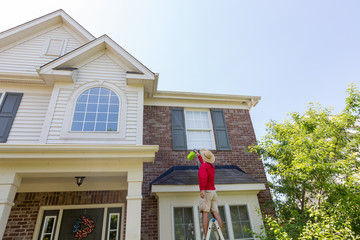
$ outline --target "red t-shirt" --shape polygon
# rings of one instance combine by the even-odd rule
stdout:
[[[198,173],[199,184],[200,190],[215,190],[214,180],[215,178],[215,166],[207,162],[204,162],[200,154],[199,157],[198,157],[201,164]]]

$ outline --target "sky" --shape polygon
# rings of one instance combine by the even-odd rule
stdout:
[[[97,38],[105,33],[155,73],[160,73],[158,90],[261,96],[260,103],[250,111],[255,131],[258,139],[266,134],[265,124],[271,120],[282,121],[289,118],[288,113],[294,111],[303,113],[309,102],[318,102],[324,106],[333,106],[335,115],[345,106],[346,90],[350,83],[355,83],[360,88],[360,0],[224,0],[220,1],[208,0],[73,0],[52,1],[48,0],[13,0],[3,2],[0,17],[0,31],[6,30],[61,8]]]

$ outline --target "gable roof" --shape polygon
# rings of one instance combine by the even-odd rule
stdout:
[[[84,28],[77,22],[72,18],[64,11],[64,10],[60,9],[53,12],[20,25],[0,33],[0,48],[12,43],[16,42],[44,29],[45,29],[57,24],[62,23],[71,29],[84,43],[96,38]]]
[[[85,62],[89,62],[95,54],[101,53],[105,51],[116,59],[119,64],[125,69],[127,74],[128,84],[141,84],[145,85],[145,92],[151,94],[153,93],[156,88],[158,75],[154,73],[114,41],[108,35],[104,35],[81,46],[76,49],[49,62],[39,68],[38,72],[48,85],[52,85],[57,78],[63,80],[65,75],[67,76],[69,81],[76,81],[76,74],[74,74],[79,66]]]

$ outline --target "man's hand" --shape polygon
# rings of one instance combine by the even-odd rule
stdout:
[[[200,196],[201,198],[205,198],[205,190],[201,190],[200,192]]]
[[[200,155],[199,151],[196,151],[195,153],[197,157]]]

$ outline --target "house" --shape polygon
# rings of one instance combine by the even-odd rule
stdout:
[[[0,238],[5,240],[26,239],[112,239],[162,239],[200,239],[201,231],[198,207],[197,163],[188,161],[186,156],[193,148],[207,148],[212,150],[216,157],[216,185],[219,197],[219,209],[225,224],[224,233],[227,239],[252,239],[251,234],[244,232],[242,227],[248,227],[257,232],[263,222],[255,209],[260,208],[266,211],[263,204],[271,198],[262,162],[258,160],[258,156],[245,151],[248,146],[256,142],[249,112],[259,101],[261,97],[234,95],[160,91],[157,86],[159,77],[106,35],[96,38],[61,9],[0,33],[0,229]]]

